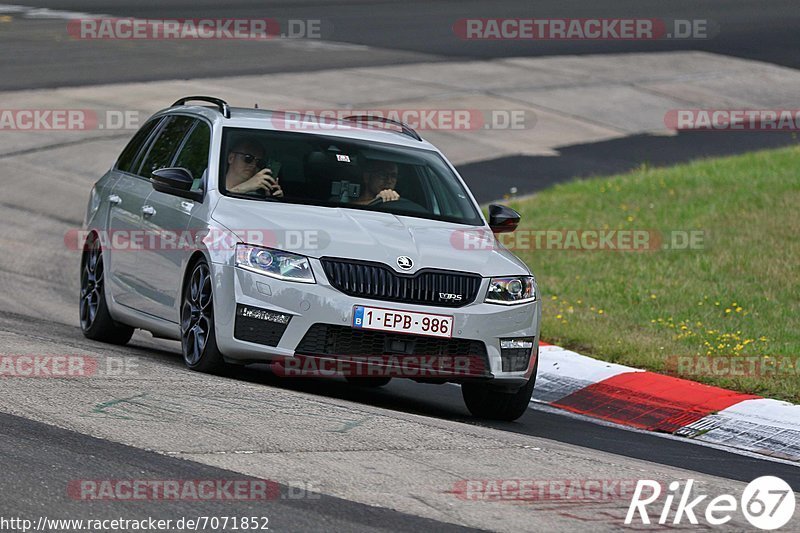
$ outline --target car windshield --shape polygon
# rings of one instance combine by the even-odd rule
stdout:
[[[460,181],[440,155],[433,151],[373,142],[310,134],[234,128],[223,129],[220,190],[226,195],[261,201],[277,201],[301,204],[371,210],[472,225],[483,225],[481,217]],[[265,189],[275,190],[273,185],[259,187],[253,177],[267,167],[280,186],[280,194],[271,194]]]

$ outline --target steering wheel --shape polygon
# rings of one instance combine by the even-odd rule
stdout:
[[[428,212],[422,205],[402,197],[397,200],[384,202],[381,198],[377,198],[366,204],[368,207],[379,206],[383,207],[394,206],[402,210],[415,211],[427,213]]]

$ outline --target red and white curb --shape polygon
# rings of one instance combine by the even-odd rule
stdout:
[[[534,401],[582,415],[644,430],[673,434],[716,445],[738,449],[793,461],[800,461],[800,405],[759,397],[594,359],[557,346],[540,344],[537,380],[533,397]]]

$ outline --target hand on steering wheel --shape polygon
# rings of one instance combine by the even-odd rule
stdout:
[[[374,199],[367,204],[369,206],[373,206],[383,202],[387,202],[399,200],[400,196],[395,190],[391,189],[384,189],[378,193]]]

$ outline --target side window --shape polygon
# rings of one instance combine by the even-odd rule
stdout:
[[[196,190],[200,189],[202,183],[201,179],[208,166],[209,152],[211,131],[209,125],[202,121],[196,120],[196,125],[188,136],[180,150],[172,166],[185,168],[190,171],[195,180],[195,182],[192,188]]]
[[[116,168],[121,171],[126,172],[132,172],[131,167],[132,167],[137,155],[149,137],[151,133],[160,122],[161,119],[156,119],[145,124],[134,136],[122,152],[117,161]]]
[[[438,177],[432,169],[425,167],[424,171],[430,178],[429,182],[433,191],[436,203],[444,216],[456,218],[469,217],[469,208],[462,209],[462,205],[464,206],[468,205],[468,200],[465,194],[452,183],[446,182]]]
[[[185,116],[172,116],[167,119],[169,121],[161,129],[158,136],[152,144],[137,174],[149,179],[151,174],[155,170],[169,166],[177,149],[180,145],[184,137],[194,122],[193,118]]]

